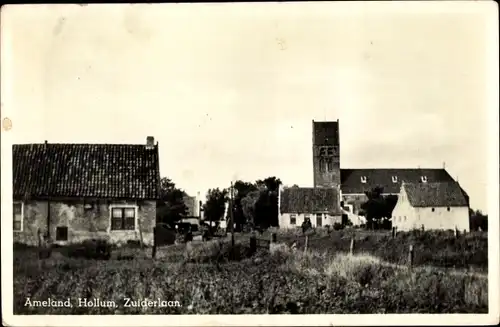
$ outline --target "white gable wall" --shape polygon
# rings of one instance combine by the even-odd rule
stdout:
[[[457,228],[461,231],[465,230],[470,231],[469,222],[469,209],[467,206],[459,207],[412,207],[408,200],[406,193],[403,188],[392,214],[392,220],[393,226],[400,230],[410,230],[415,228],[420,229],[423,225],[425,230],[439,229],[444,230]]]
[[[398,197],[397,203],[392,213],[392,226],[397,228],[397,230],[409,230],[417,227],[419,222],[417,212],[414,207],[410,204],[406,193],[404,189],[402,189]]]

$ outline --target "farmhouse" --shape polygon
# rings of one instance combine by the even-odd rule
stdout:
[[[341,223],[342,215],[340,208],[339,194],[337,189],[331,188],[306,188],[293,187],[281,189],[279,193],[279,213],[280,211],[279,224],[280,228],[291,228],[300,227],[306,218],[309,218],[313,227],[322,227],[328,225],[332,226],[336,223]]]
[[[393,226],[400,230],[407,230],[419,228],[430,229],[456,229],[469,231],[469,205],[467,196],[457,182],[443,183],[402,183],[400,190],[398,201],[393,211],[392,216]]]
[[[361,216],[361,205],[368,200],[365,192],[377,187],[383,187],[383,195],[393,194],[398,195],[403,182],[420,184],[435,183],[450,183],[455,182],[445,168],[401,168],[363,169],[348,169],[340,168],[340,144],[339,121],[316,122],[312,120],[312,127],[313,186],[317,189],[324,188],[332,188],[337,190],[339,195],[342,214],[347,216],[354,224],[360,224],[365,220]],[[288,219],[281,217],[283,212],[279,212],[281,222]],[[468,195],[460,188],[462,192],[468,201]]]
[[[33,245],[37,243],[39,229],[52,243],[65,244],[95,238],[105,238],[114,244],[142,238],[147,245],[153,241],[153,230],[156,220],[156,201],[159,194],[160,176],[158,143],[154,144],[154,137],[147,137],[147,144],[53,144],[46,142],[42,144],[27,144],[13,145],[13,237],[15,242]]]

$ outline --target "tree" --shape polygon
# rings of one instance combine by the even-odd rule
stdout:
[[[263,180],[259,180],[255,183],[261,186],[261,196],[258,201],[256,205],[256,209],[259,218],[257,224],[265,228],[272,226],[276,227],[279,226],[279,214],[278,210],[279,188],[282,183],[280,179],[274,176],[267,178]]]
[[[397,202],[397,195],[391,195],[383,196],[383,188],[376,186],[372,190],[365,192],[368,200],[360,206],[363,211],[367,221],[367,228],[375,229],[378,228],[390,228],[390,222],[393,210]]]
[[[176,187],[175,183],[170,179],[165,177],[160,180],[160,194],[159,199],[157,202],[157,223],[172,223],[177,221],[187,214],[188,209],[185,203],[183,198],[186,194],[184,191]]]
[[[246,218],[243,211],[242,203],[242,199],[249,193],[253,191],[257,190],[257,186],[252,183],[245,182],[237,179],[233,186],[234,190],[233,209],[232,207],[233,213],[234,222],[236,226],[236,231],[241,230],[242,226],[246,224]],[[229,220],[229,217],[226,218]]]
[[[224,218],[223,216],[225,211],[225,203],[229,200],[228,193],[227,189],[220,190],[218,187],[214,189],[209,189],[206,197],[206,201],[203,205],[203,209],[205,214],[205,219],[211,222],[217,222]],[[212,226],[212,224],[209,225]]]
[[[473,231],[478,231],[480,228],[483,232],[488,230],[488,215],[483,214],[481,210],[477,210],[469,209],[470,225],[470,230]]]
[[[241,199],[241,203],[245,222],[255,227],[266,228],[279,225],[278,220],[278,194],[281,183],[280,179],[273,177],[269,177],[262,180],[257,180],[254,185],[253,190],[248,193]]]
[[[252,191],[246,195],[242,200],[241,198],[241,202],[243,213],[246,219],[246,224],[251,224],[249,225],[255,226],[257,222],[258,218],[257,217],[257,204],[261,196],[261,190],[254,190],[256,191]]]

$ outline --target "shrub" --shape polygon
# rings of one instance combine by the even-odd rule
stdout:
[[[334,223],[333,227],[335,231],[336,230],[341,230],[345,227],[340,223]]]
[[[110,243],[103,239],[93,239],[91,240],[86,240],[81,243],[72,244],[66,247],[63,252],[69,257],[102,260],[107,260],[111,257],[112,247]]]

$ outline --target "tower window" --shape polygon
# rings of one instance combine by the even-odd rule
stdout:
[[[367,181],[367,180],[366,176],[361,176],[361,183],[366,183]]]
[[[329,172],[333,171],[333,161],[329,160],[328,162],[327,160],[327,168]]]
[[[428,182],[427,181],[427,176],[421,176],[421,181],[424,183]]]
[[[398,180],[397,176],[392,176],[392,181],[393,183],[397,183],[398,181]]]

